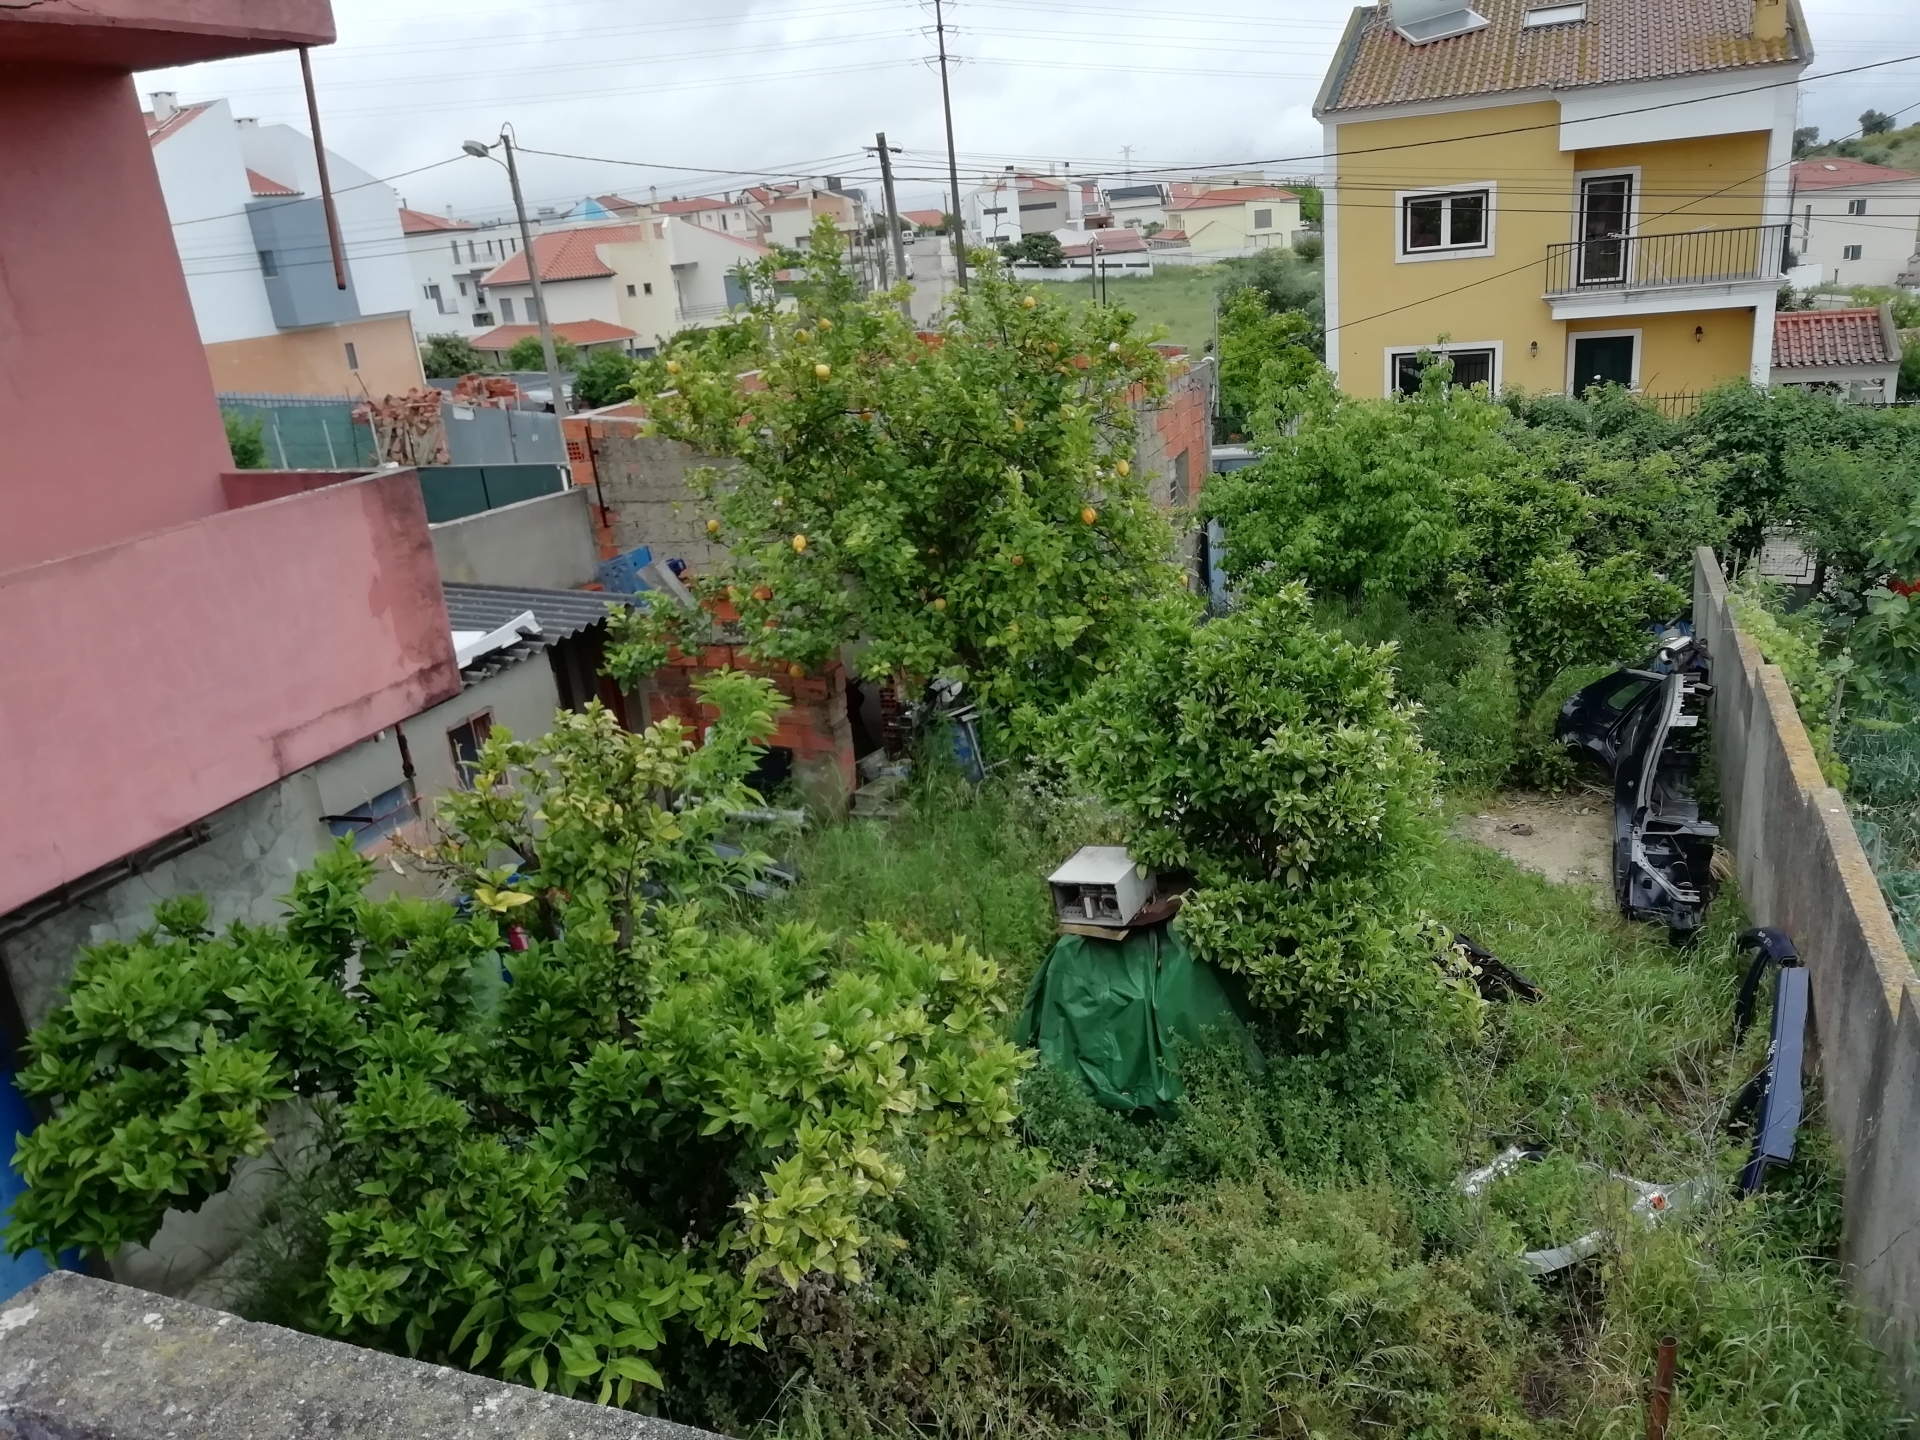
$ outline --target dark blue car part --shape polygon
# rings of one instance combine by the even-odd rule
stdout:
[[[1527,1003],[1538,1003],[1544,999],[1544,992],[1526,976],[1505,963],[1469,936],[1456,932],[1452,943],[1477,968],[1476,987],[1483,999],[1491,1001],[1517,999]]]
[[[1740,940],[1755,953],[1736,1003],[1735,1038],[1740,1038],[1751,1022],[1760,984],[1768,967],[1776,968],[1771,1038],[1765,1064],[1734,1100],[1729,1119],[1756,1115],[1752,1153],[1738,1180],[1744,1195],[1760,1191],[1769,1168],[1791,1162],[1803,1109],[1802,1066],[1809,1005],[1809,976],[1789,936],[1768,926],[1746,932]]]

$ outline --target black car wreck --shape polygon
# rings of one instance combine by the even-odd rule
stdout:
[[[1707,680],[1710,660],[1704,644],[1684,632],[1668,631],[1645,668],[1618,671],[1574,694],[1561,709],[1555,733],[1562,744],[1592,753],[1614,779],[1614,882],[1616,901],[1627,918],[1664,924],[1676,940],[1685,940],[1700,928],[1714,888],[1712,861],[1718,827],[1702,819],[1694,787],[1699,761],[1694,745],[1711,687]]]

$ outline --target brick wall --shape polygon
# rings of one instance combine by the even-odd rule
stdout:
[[[690,484],[690,473],[706,465],[721,464],[678,442],[641,433],[641,419],[616,413],[569,417],[563,424],[575,484],[593,490],[595,531],[603,560],[647,545],[657,560],[680,558],[698,573],[717,569],[726,554],[725,547],[713,542],[704,528],[708,513]]]
[[[1135,403],[1137,434],[1134,462],[1147,486],[1150,497],[1164,510],[1180,511],[1192,508],[1211,465],[1214,364],[1210,358],[1195,363],[1183,355],[1176,358],[1165,398],[1155,404],[1142,401]]]
[[[808,801],[820,808],[841,812],[856,786],[855,749],[848,707],[847,674],[838,660],[819,673],[798,677],[756,665],[741,648],[715,643],[692,655],[675,651],[667,665],[656,672],[645,685],[649,721],[676,716],[698,730],[714,720],[716,712],[700,705],[693,685],[701,674],[727,668],[767,675],[791,705],[779,718],[777,731],[768,744],[792,752],[796,782]]]

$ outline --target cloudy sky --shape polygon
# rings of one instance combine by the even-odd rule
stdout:
[[[488,214],[504,203],[499,169],[458,155],[463,138],[490,138],[511,122],[523,147],[586,158],[528,155],[524,173],[530,201],[565,204],[591,192],[691,194],[784,174],[835,174],[865,184],[877,174],[865,149],[879,129],[898,147],[903,206],[937,203],[944,188],[944,142],[930,0],[537,0],[333,0],[340,42],[314,55],[328,146],[393,183],[416,208]],[[1309,109],[1347,11],[1320,0],[954,0],[947,7],[961,176],[1017,162],[1115,174],[1132,167],[1240,163],[1281,176],[1317,170],[1320,138]],[[1913,0],[1803,0],[1818,52],[1815,75],[1920,51]],[[230,96],[236,114],[305,126],[296,59],[281,55],[141,75],[141,91],[176,90],[183,102]],[[1800,117],[1830,136],[1851,131],[1861,110],[1920,108],[1920,61],[1809,84]]]

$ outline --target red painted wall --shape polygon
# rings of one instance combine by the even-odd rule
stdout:
[[[0,573],[222,510],[219,474],[232,464],[131,79],[110,70],[0,64]]]
[[[0,611],[8,630],[0,655],[0,756],[9,757],[0,791],[0,914],[459,692],[447,616],[416,476],[403,470],[254,505],[0,577]]]
[[[80,63],[134,71],[279,49],[301,44],[324,45],[336,38],[329,0],[24,0],[15,0],[0,12],[0,61],[19,59],[43,63]]]

